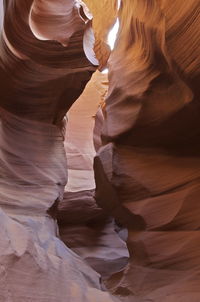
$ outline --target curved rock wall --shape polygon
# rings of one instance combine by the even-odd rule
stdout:
[[[109,217],[107,213],[97,206],[94,196],[95,186],[93,163],[95,152],[93,140],[93,132],[95,121],[95,117],[98,110],[100,110],[108,85],[106,75],[96,71],[87,85],[83,93],[70,109],[67,114],[67,119],[66,134],[64,143],[67,158],[68,170],[68,182],[65,188],[64,197],[58,206],[58,223],[61,237],[64,242],[93,267],[96,271],[100,273],[103,279],[107,278],[116,272],[120,271],[126,264],[128,260],[128,252],[125,242],[120,237],[118,228],[112,218]],[[95,137],[95,147],[100,143],[99,131]]]
[[[200,298],[199,284],[200,280],[200,231],[200,214],[199,209],[200,145],[199,141],[200,133],[199,72],[200,53],[199,18],[199,1],[123,0],[119,11],[120,26],[116,45],[109,60],[109,89],[106,101],[106,119],[104,123],[103,136],[106,145],[100,150],[95,160],[96,179],[97,183],[96,198],[98,203],[129,228],[127,245],[131,256],[129,266],[122,272],[113,276],[108,283],[109,287],[126,301],[166,301],[197,302]]]
[[[58,203],[63,197],[65,185],[67,181],[67,167],[63,136],[64,122],[63,118],[72,104],[80,95],[96,68],[89,62],[83,49],[83,40],[86,24],[79,14],[79,10],[74,1],[37,1],[25,0],[21,1],[9,0],[4,2],[5,15],[0,47],[0,79],[1,83],[0,98],[0,225],[0,302],[10,302],[47,301],[52,302],[99,301],[117,301],[117,299],[104,291],[98,274],[60,240],[55,214]],[[65,38],[56,36],[61,27]],[[45,27],[41,27],[41,17],[42,13],[42,20],[47,23]],[[41,8],[38,4],[46,4],[50,4]],[[62,9],[66,8],[64,15]],[[43,29],[48,29],[44,34]]]
[[[0,233],[0,301],[19,302],[38,301],[62,302],[111,301],[117,300],[101,290],[100,276],[60,241],[54,215],[58,203],[62,198],[67,178],[63,136],[65,114],[83,90],[99,62],[99,69],[103,69],[109,60],[109,88],[106,104],[102,140],[104,144],[95,159],[96,199],[104,211],[95,205],[91,212],[95,220],[85,227],[86,242],[89,230],[94,238],[105,234],[103,245],[107,245],[113,234],[113,223],[97,230],[93,227],[97,217],[103,219],[109,214],[114,216],[119,224],[128,228],[128,246],[131,259],[126,269],[113,275],[107,282],[107,287],[123,301],[130,302],[140,301],[167,302],[200,302],[199,285],[200,281],[199,206],[198,208],[200,167],[199,156],[200,147],[199,140],[200,133],[199,72],[200,41],[199,30],[199,0],[122,0],[119,12],[119,31],[114,51],[110,54],[110,50],[106,43],[107,33],[116,19],[117,1],[85,0],[93,15],[93,21],[90,13],[81,0],[41,0],[7,0],[1,3],[1,24],[2,30],[0,50],[0,133],[0,170],[1,174],[0,185]],[[81,220],[87,224],[91,217],[90,211],[81,212],[79,206],[83,199],[76,199],[77,211],[82,213]],[[59,219],[62,224],[66,217],[65,209],[72,220],[74,213],[67,207],[61,207]],[[94,205],[94,199],[91,191],[85,202]],[[107,268],[98,267],[101,273],[108,273]],[[73,232],[67,233],[66,228],[62,235],[73,236]],[[81,254],[81,237],[80,246],[73,246]],[[94,260],[93,255],[89,260],[92,266]]]
[[[18,115],[34,120],[38,120],[55,124],[60,122],[71,105],[80,95],[95,69],[87,59],[83,50],[83,42],[84,22],[80,23],[80,20],[76,27],[71,29],[72,33],[68,42],[68,47],[64,47],[59,43],[55,41],[48,41],[38,40],[33,34],[29,25],[29,15],[32,1],[21,1],[23,2],[13,1],[8,1],[4,21],[4,28],[3,37],[1,43],[1,67],[5,72],[3,83],[8,86],[5,91],[1,91],[1,105],[6,109]],[[76,86],[73,85],[75,80]],[[43,15],[48,19],[48,16]]]

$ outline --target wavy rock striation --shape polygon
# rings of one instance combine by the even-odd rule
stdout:
[[[107,287],[124,302],[148,301],[159,302],[199,302],[200,264],[200,216],[198,204],[200,185],[200,142],[199,64],[200,60],[199,11],[200,5],[199,0],[122,0],[118,18],[120,25],[115,48],[111,54],[107,43],[107,34],[117,18],[117,1],[79,0],[0,0],[1,29],[0,54],[0,205],[0,301],[5,302],[37,301],[62,302],[110,302],[118,299],[101,290],[100,275],[60,240],[55,215],[58,204],[65,197],[59,208],[59,217],[62,239],[106,278],[115,273],[107,282]],[[97,206],[94,200],[92,178],[87,179],[88,188],[79,192],[64,192],[67,181],[67,166],[64,142],[65,115],[75,100],[80,96],[98,65],[101,71],[109,61],[109,90],[103,111],[99,108],[94,136],[96,150],[104,142],[95,160],[96,194]],[[128,245],[130,261],[126,268],[119,272],[128,259],[124,255],[125,244],[118,235],[124,240],[126,234],[109,219],[107,215],[113,215],[119,224],[128,228]],[[80,237],[73,236],[79,227],[72,225],[78,221],[74,209],[80,218],[82,232]],[[84,163],[83,149],[79,153],[82,163],[88,164],[91,174],[91,162],[87,159]],[[98,137],[103,122],[102,141]],[[96,246],[90,243],[96,239]],[[111,239],[115,244],[110,246]]]
[[[22,302],[35,301],[40,302],[47,301],[51,302],[100,301],[116,301],[116,298],[103,291],[99,275],[76,254],[69,249],[59,238],[57,223],[54,216],[58,202],[62,200],[67,179],[67,166],[63,140],[64,118],[67,111],[82,92],[96,67],[88,61],[83,48],[83,39],[86,28],[85,22],[80,15],[80,8],[75,1],[55,1],[9,0],[4,2],[4,8],[1,0],[1,9],[5,9],[5,14],[1,11],[1,16],[4,16],[4,25],[2,30],[0,54],[0,79],[1,83],[0,96],[0,208],[0,302]]]
[[[200,265],[200,215],[198,202],[200,186],[200,146],[199,139],[200,135],[199,70],[200,55],[199,16],[199,1],[131,0],[123,0],[119,11],[120,26],[116,46],[109,60],[109,79],[110,83],[106,105],[106,119],[104,123],[103,134],[105,145],[99,152],[95,160],[95,170],[97,185],[96,198],[98,203],[129,228],[127,245],[131,256],[129,266],[122,272],[112,277],[108,284],[115,294],[120,295],[126,301],[178,302],[199,301]]]

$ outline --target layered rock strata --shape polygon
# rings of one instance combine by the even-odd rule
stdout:
[[[0,70],[1,87],[0,92],[0,196],[0,301],[7,302],[49,301],[53,302],[64,301],[72,302],[79,301],[117,301],[114,297],[103,291],[99,275],[76,254],[66,247],[59,237],[57,223],[54,217],[56,206],[62,200],[67,179],[67,166],[63,138],[64,123],[63,118],[73,102],[78,98],[96,68],[89,62],[83,49],[83,37],[87,25],[80,15],[80,7],[76,5],[75,1],[21,1],[9,0],[4,2],[4,24],[1,37]],[[41,17],[45,23],[46,27],[41,27]],[[62,27],[62,37],[57,35]]]
[[[200,55],[199,24],[199,1],[164,1],[123,0],[119,13],[120,25],[116,46],[109,60],[110,71],[109,76],[110,85],[106,102],[106,119],[104,123],[103,136],[105,146],[100,150],[95,162],[97,187],[96,198],[99,204],[109,211],[119,221],[128,227],[128,247],[130,254],[130,262],[128,267],[122,272],[112,277],[108,285],[116,294],[122,296],[124,301],[151,301],[155,302],[166,301],[197,302],[200,298],[199,286],[200,282],[200,215],[198,202],[200,185],[199,180],[200,162],[199,155],[200,148],[199,139],[200,135],[199,70]]]

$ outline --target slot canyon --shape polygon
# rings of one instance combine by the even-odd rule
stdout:
[[[0,302],[200,302],[200,0],[0,0],[0,236]]]

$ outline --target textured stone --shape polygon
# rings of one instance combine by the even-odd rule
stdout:
[[[121,227],[117,226],[113,219],[109,217],[107,213],[97,206],[94,196],[94,190],[90,191],[72,192],[65,192],[63,200],[59,203],[58,210],[58,222],[61,238],[65,243],[69,247],[82,258],[101,275],[102,279],[106,279],[123,268],[124,268],[128,261],[129,257],[125,241],[127,240],[126,231]]]
[[[93,130],[95,122],[95,115],[102,101],[107,89],[107,75],[102,74],[98,71],[96,71],[86,86],[84,91],[67,113],[67,120],[65,140],[64,144],[68,163],[68,174],[69,176],[67,185],[65,190],[69,192],[75,192],[89,190],[93,190],[95,187],[93,165],[93,160],[95,153],[93,138]]]
[[[120,271],[127,263],[129,257],[125,241],[120,238],[119,233],[124,231],[119,227],[117,227],[113,219],[109,218],[108,214],[99,207],[98,207],[94,198],[94,191],[95,187],[93,165],[93,159],[95,155],[94,145],[101,145],[100,132],[98,127],[96,132],[94,142],[93,141],[93,131],[96,113],[101,107],[107,87],[107,76],[96,72],[86,87],[84,92],[74,104],[68,114],[68,123],[66,128],[65,147],[68,163],[68,173],[69,179],[65,191],[63,200],[58,204],[58,221],[61,237],[68,247],[69,247],[79,255],[99,273],[104,280],[109,277],[114,273]]]
[[[83,38],[87,26],[80,16],[74,1],[39,1],[24,0],[19,2],[13,0],[4,2],[5,13],[3,33],[1,37],[0,74],[1,85],[0,98],[0,204],[0,302],[25,302],[34,301],[41,302],[46,301],[53,302],[118,301],[104,290],[100,280],[100,275],[96,272],[62,242],[59,237],[58,228],[55,218],[57,203],[62,200],[67,179],[67,165],[63,139],[64,119],[67,111],[82,92],[96,68],[88,60],[83,48]],[[61,38],[56,36],[61,27],[63,29]],[[41,18],[47,22],[46,27],[42,27]],[[1,17],[3,15],[1,0]],[[64,18],[59,18],[61,13]],[[62,9],[66,8],[64,13]],[[42,32],[47,29],[46,33]]]
[[[0,80],[1,84],[0,95],[0,223],[0,302],[52,301],[50,302],[115,301],[114,297],[102,291],[99,275],[75,253],[65,246],[60,239],[55,219],[58,203],[64,198],[58,209],[58,216],[63,240],[107,279],[107,287],[124,302],[189,302],[199,302],[200,264],[199,223],[199,169],[200,136],[199,69],[200,52],[199,19],[199,0],[122,0],[119,12],[119,31],[114,50],[110,52],[106,37],[117,16],[117,0],[85,0],[88,9],[81,0],[20,0],[0,0],[1,19]],[[79,98],[97,65],[102,69],[109,63],[109,87],[105,107],[98,110],[96,126],[94,130],[95,148],[99,151],[95,160],[96,196],[97,205],[93,197],[94,182],[92,167],[92,159],[95,153],[92,143],[92,133],[87,132],[85,126],[95,125],[90,114],[83,128],[85,133],[81,142],[81,134],[71,136],[82,146],[69,163],[69,175],[74,168],[83,172],[80,182],[75,176],[69,191],[63,192],[67,179],[67,169],[64,145],[65,116],[74,101]],[[129,264],[123,269],[127,261],[126,238],[130,255]],[[89,145],[84,153],[84,140],[89,141]],[[115,217],[117,224],[108,218],[110,214]],[[74,152],[76,143],[67,150]],[[100,102],[96,98],[94,108]],[[126,230],[123,226],[128,227],[128,240]],[[103,141],[104,147],[99,149]]]
[[[120,24],[119,33],[115,47],[109,60],[109,88],[106,103],[105,118],[103,130],[104,147],[99,150],[95,163],[95,174],[97,185],[96,199],[99,205],[110,212],[119,221],[128,227],[128,237],[127,244],[130,254],[130,262],[125,270],[111,277],[107,284],[110,289],[124,301],[151,301],[155,302],[164,301],[170,302],[183,301],[199,301],[200,268],[199,219],[200,215],[198,203],[200,186],[199,179],[200,162],[199,157],[200,146],[199,141],[200,134],[199,113],[199,77],[200,43],[198,31],[199,17],[199,1],[164,1],[123,0],[119,14]]]

